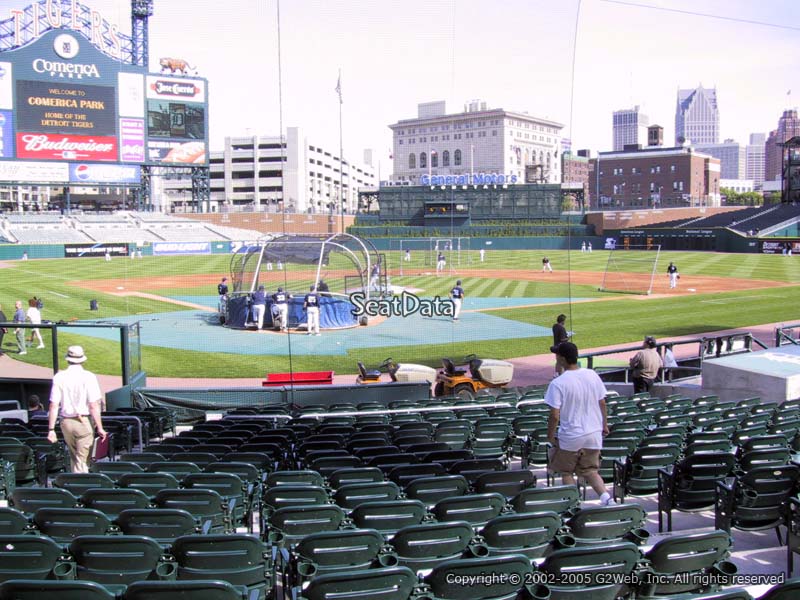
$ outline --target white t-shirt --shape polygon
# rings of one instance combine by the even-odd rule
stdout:
[[[26,315],[32,324],[41,324],[41,313],[37,307],[33,306],[28,308]]]
[[[545,401],[549,406],[561,410],[557,435],[559,448],[569,451],[576,451],[582,449],[602,449],[602,439],[603,419],[599,401],[605,398],[607,391],[601,379],[594,370],[581,368],[576,370],[568,370],[550,383],[545,395]]]
[[[55,403],[60,406],[59,414],[63,417],[73,417],[79,415],[89,415],[89,404],[102,401],[102,393],[96,376],[83,368],[80,364],[72,364],[54,375],[50,399],[50,404]]]

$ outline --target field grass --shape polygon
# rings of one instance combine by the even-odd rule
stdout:
[[[620,343],[634,343],[647,334],[662,338],[770,323],[800,321],[800,258],[777,255],[663,252],[656,272],[662,276],[669,261],[675,261],[683,275],[710,276],[765,280],[798,286],[780,286],[742,292],[705,293],[665,298],[645,298],[602,293],[592,286],[542,281],[516,281],[502,276],[501,269],[541,270],[541,259],[546,253],[556,271],[604,271],[608,256],[606,250],[589,253],[558,251],[487,251],[485,263],[480,263],[475,249],[468,256],[462,253],[462,269],[470,269],[472,275],[461,277],[468,297],[550,298],[590,298],[596,301],[493,310],[491,314],[511,321],[550,327],[559,312],[569,315],[568,327],[576,332],[575,341],[584,348]],[[116,258],[108,263],[100,258],[17,261],[0,270],[0,301],[7,316],[12,316],[14,300],[37,296],[44,299],[43,317],[50,320],[102,319],[178,311],[176,304],[132,296],[115,296],[68,284],[75,281],[104,280],[141,281],[160,276],[189,275],[229,275],[230,255],[174,257],[148,257],[141,261]],[[507,358],[548,352],[550,337],[535,337],[505,340],[456,342],[430,340],[435,343],[354,350],[343,356],[292,355],[291,366],[294,370],[332,369],[339,373],[354,372],[357,359],[373,365],[390,355],[397,360],[438,365],[441,357],[466,355],[473,352],[486,357]],[[289,358],[271,354],[266,344],[263,356],[216,352],[209,348],[182,350],[145,346],[142,351],[144,368],[149,376],[192,377],[262,377],[265,373],[289,370]],[[459,273],[455,272],[436,278],[419,252],[404,267],[405,277],[392,275],[392,284],[416,288],[421,296],[446,295]],[[92,360],[91,366],[97,373],[119,373],[118,343],[62,332],[58,340],[62,349],[71,343],[82,343]],[[190,282],[167,289],[152,289],[154,294],[215,296],[215,284],[194,285]],[[49,366],[50,350],[32,350],[21,358],[29,362]],[[400,253],[387,253],[388,264],[393,271],[400,265]],[[5,336],[5,350],[13,352],[13,334]],[[100,311],[89,311],[89,300],[98,299]]]

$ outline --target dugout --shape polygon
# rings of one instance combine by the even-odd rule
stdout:
[[[232,283],[232,291],[224,308],[225,327],[247,329],[252,323],[251,304],[252,294],[263,284],[268,297],[263,327],[273,327],[271,295],[280,287],[292,297],[289,303],[289,328],[303,328],[306,324],[306,314],[303,308],[303,299],[313,285],[321,293],[320,328],[327,329],[354,327],[359,324],[353,313],[356,307],[350,300],[350,293],[361,292],[367,298],[384,293],[387,289],[385,261],[371,243],[349,234],[340,233],[331,235],[284,235],[240,248],[232,258],[230,270]],[[380,273],[377,283],[371,276],[374,266],[379,265]]]

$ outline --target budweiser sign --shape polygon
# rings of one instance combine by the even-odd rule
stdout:
[[[65,160],[117,161],[117,139],[113,137],[81,136],[73,136],[61,134],[17,133],[17,154],[18,158]]]

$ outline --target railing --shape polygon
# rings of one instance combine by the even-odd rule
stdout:
[[[676,358],[678,367],[660,369],[656,380],[659,384],[684,380],[701,375],[703,360],[718,357],[752,352],[754,344],[764,349],[769,347],[748,332],[697,338],[657,344],[656,348],[663,361],[667,345],[676,348],[696,345],[696,352],[688,357]],[[632,368],[627,365],[627,356],[623,365],[595,366],[595,358],[600,357],[635,353],[642,349],[641,345],[627,347],[582,354],[578,357],[586,362],[586,367],[595,370],[605,382],[630,383]]]
[[[786,345],[800,345],[800,331],[797,332],[797,336],[794,335],[796,330],[800,330],[800,324],[792,324],[790,325],[783,325],[776,328],[775,333],[775,346],[780,347]]]

